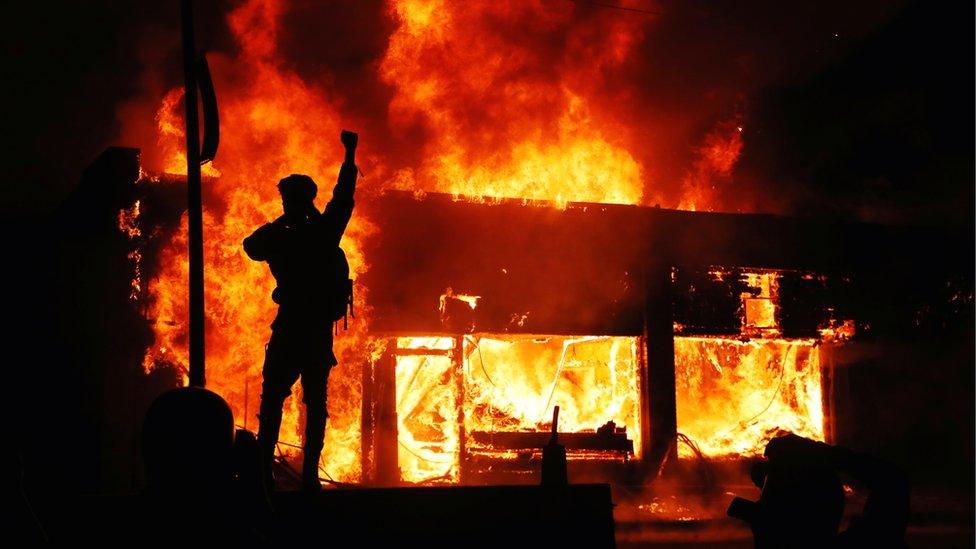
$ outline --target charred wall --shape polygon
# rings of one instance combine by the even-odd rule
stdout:
[[[401,193],[388,193],[363,207],[380,224],[381,232],[367,243],[366,252],[371,265],[360,284],[367,288],[373,313],[371,329],[378,332],[431,333],[445,332],[438,315],[439,298],[449,286],[456,293],[480,295],[475,322],[479,331],[528,333],[640,335],[642,328],[641,260],[647,253],[646,229],[637,207],[600,205],[563,209],[528,207],[516,200],[488,205],[456,201],[445,195],[429,195],[421,201]]]
[[[118,228],[118,213],[140,198],[136,183],[140,176],[138,149],[109,148],[86,169],[75,192],[47,219],[33,228],[18,227],[16,253],[7,274],[16,276],[10,286],[18,321],[14,329],[14,365],[19,446],[28,488],[34,494],[47,491],[62,493],[127,492],[137,489],[142,474],[138,442],[142,416],[150,401],[162,391],[177,384],[179,378],[161,371],[149,376],[142,369],[142,356],[153,338],[148,324],[129,298],[134,271],[129,255],[134,245]]]

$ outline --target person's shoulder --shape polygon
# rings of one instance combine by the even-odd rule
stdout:
[[[281,224],[276,219],[275,221],[263,224],[253,231],[249,236],[244,239],[246,241],[263,241],[275,234],[279,232]]]

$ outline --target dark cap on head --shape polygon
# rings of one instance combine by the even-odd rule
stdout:
[[[317,186],[310,176],[299,174],[292,174],[279,181],[278,188],[281,195],[284,200],[307,201],[312,201],[315,197],[317,193]]]

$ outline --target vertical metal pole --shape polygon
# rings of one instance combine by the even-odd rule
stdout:
[[[189,256],[189,377],[191,386],[205,387],[204,281],[203,273],[202,209],[199,131],[197,103],[197,85],[194,72],[195,50],[193,11],[193,0],[181,0],[182,29],[182,47],[185,84],[184,89],[188,203],[187,207]]]

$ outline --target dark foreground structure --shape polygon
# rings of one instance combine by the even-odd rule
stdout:
[[[489,546],[543,547],[552,545],[598,547],[614,547],[614,523],[609,485],[573,485],[556,489],[531,486],[452,487],[327,490],[315,494],[288,492],[276,494],[271,501],[278,517],[267,536],[251,535],[253,543],[279,546],[355,540],[357,546],[432,546],[436,547]],[[182,539],[180,520],[165,516],[164,510],[150,507],[137,497],[105,497],[74,498],[58,515],[67,518],[48,533],[54,542],[74,544],[82,540],[104,542],[109,540],[127,543],[155,535],[157,539]],[[253,524],[243,521],[228,524],[223,539],[241,541]],[[212,538],[220,539],[221,532],[212,532]],[[160,514],[146,515],[149,510]]]

